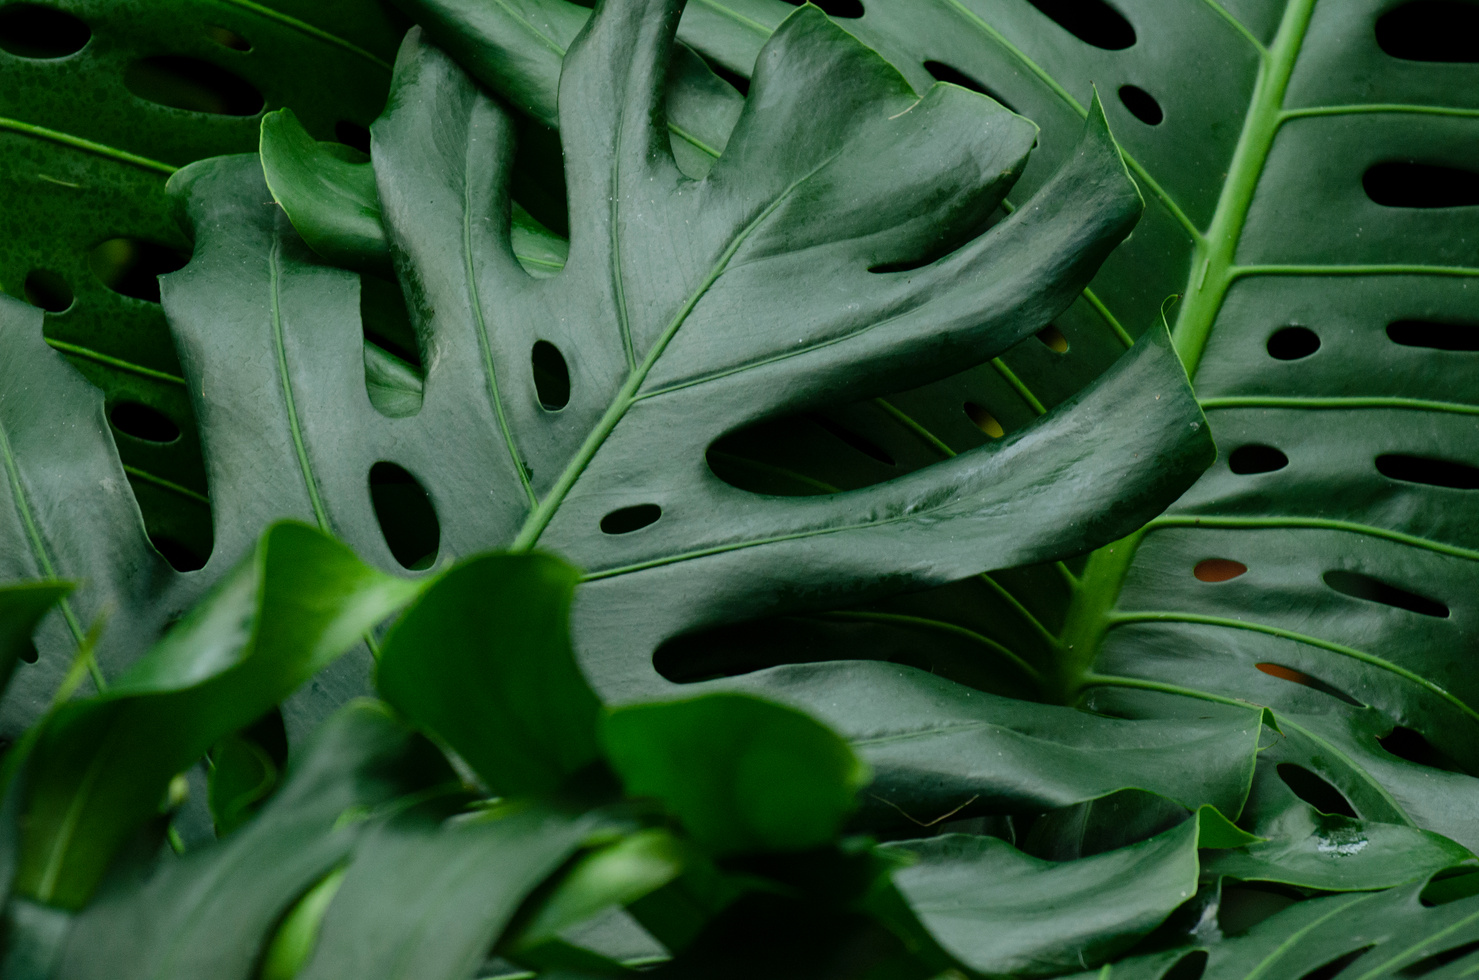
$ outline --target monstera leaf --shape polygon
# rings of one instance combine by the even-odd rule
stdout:
[[[293,0],[243,4],[195,0],[119,4],[110,0],[51,0],[7,5],[0,17],[0,194],[6,202],[0,258],[0,289],[46,310],[46,339],[104,391],[115,440],[154,545],[179,569],[196,569],[212,551],[211,514],[189,397],[158,301],[156,274],[180,267],[189,256],[189,242],[173,220],[164,191],[165,180],[177,167],[204,156],[254,149],[260,112],[291,104],[319,138],[357,141],[382,106],[396,45],[405,26],[394,10],[373,0],[304,3]]]
[[[894,70],[815,11],[800,11],[767,50],[766,65],[722,156],[702,182],[678,171],[660,114],[674,9],[617,4],[589,27],[563,75],[562,128],[573,233],[569,262],[558,277],[533,281],[510,253],[506,191],[513,141],[509,117],[440,52],[412,34],[402,49],[388,113],[375,124],[373,161],[380,207],[424,367],[424,398],[414,415],[387,419],[368,400],[357,277],[319,262],[271,203],[255,157],[202,162],[178,174],[173,185],[197,237],[191,265],[164,280],[163,297],[204,433],[218,532],[208,576],[246,550],[261,525],[285,514],[312,519],[382,565],[395,566],[375,504],[387,472],[414,496],[423,487],[436,514],[433,534],[405,565],[497,546],[554,548],[586,567],[588,579],[575,610],[576,645],[603,692],[628,696],[662,686],[647,657],[662,639],[703,624],[941,582],[979,570],[1081,551],[1141,524],[1188,483],[1210,453],[1204,428],[1169,346],[1153,336],[1076,402],[1015,437],[860,493],[807,500],[759,496],[724,484],[703,463],[711,441],[756,419],[927,380],[1015,345],[1068,304],[1141,207],[1100,116],[1089,120],[1075,154],[1031,203],[982,231],[1036,138],[1034,126],[967,90],[940,84],[919,97]],[[804,94],[822,83],[843,86],[847,99],[816,104]]]
[[[872,0],[843,22],[915,81],[948,76],[987,90],[1042,125],[1042,145],[1017,187],[1037,188],[1073,141],[1094,79],[1148,202],[1147,218],[1093,281],[1092,291],[1122,324],[1140,324],[1149,305],[1171,291],[1184,292],[1173,332],[1222,447],[1219,463],[1167,514],[1134,539],[1096,554],[1083,577],[1044,592],[1042,576],[998,576],[994,618],[925,605],[876,611],[896,649],[964,625],[1013,653],[1065,696],[1089,689],[1096,707],[1133,713],[1147,703],[1134,689],[1249,700],[1279,708],[1283,738],[1267,760],[1319,773],[1363,818],[1426,827],[1473,844],[1475,696],[1462,652],[1473,647],[1476,455],[1472,437],[1472,302],[1479,178],[1472,173],[1476,72],[1467,53],[1444,40],[1466,24],[1467,4],[1324,3],[1160,4],[1127,0],[1078,17],[1055,5],[983,0],[924,6]],[[747,75],[765,35],[791,10],[781,0],[734,0],[693,6],[679,36],[715,63]],[[1050,384],[1059,391],[1092,364],[1074,358],[1085,322],[1058,320],[1069,343]],[[430,23],[467,23],[464,3],[444,0],[406,5]],[[815,624],[815,635],[856,642],[856,622]],[[921,410],[910,415],[952,449],[961,445]],[[1217,66],[1218,86],[1193,84],[1189,66]],[[893,446],[885,429],[866,430],[878,445]]]

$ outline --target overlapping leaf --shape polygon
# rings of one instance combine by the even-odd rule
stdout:
[[[389,558],[364,486],[372,463],[393,461],[421,481],[439,515],[442,555],[501,544],[549,546],[583,564],[592,578],[576,608],[576,644],[602,690],[630,695],[662,684],[644,661],[660,640],[702,623],[950,579],[980,568],[1082,549],[1146,518],[1194,471],[1206,447],[1169,350],[1150,342],[1080,404],[1016,439],[862,493],[808,501],[757,497],[722,484],[702,463],[709,443],[749,420],[926,379],[1015,344],[1069,301],[1139,206],[1101,121],[1091,121],[1077,154],[1035,204],[975,236],[1018,170],[1035,133],[1023,120],[959,88],[937,85],[920,98],[891,69],[814,11],[798,13],[777,39],[722,158],[701,182],[678,171],[659,114],[674,10],[616,4],[594,22],[566,68],[560,109],[574,232],[569,263],[558,277],[535,281],[512,260],[505,195],[513,142],[509,119],[445,56],[413,35],[402,50],[389,112],[374,126],[377,197],[426,368],[423,403],[413,417],[386,419],[367,404],[354,278],[320,264],[263,201],[255,159],[201,163],[175,179],[198,236],[191,267],[165,281],[165,299],[189,375],[206,381],[200,404],[218,510],[238,533],[282,511],[310,515],[366,553]],[[542,403],[530,362],[536,343],[554,345],[569,377],[568,404]],[[802,93],[846,79],[846,100],[812,103]],[[1095,480],[1096,498],[1076,492],[1077,480]],[[869,270],[926,261],[912,271]]]

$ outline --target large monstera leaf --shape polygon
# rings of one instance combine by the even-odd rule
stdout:
[[[180,569],[197,568],[211,552],[212,532],[207,488],[189,397],[158,300],[156,274],[177,268],[188,259],[189,243],[171,216],[163,185],[174,169],[200,157],[255,148],[260,114],[291,105],[319,139],[355,138],[381,109],[403,23],[393,8],[375,1],[232,3],[225,0],[43,0],[6,4],[0,15],[0,192],[6,203],[0,222],[0,290],[45,309],[45,337],[105,393],[112,432],[153,543]],[[15,576],[22,568],[7,564],[2,575]]]
[[[1147,189],[1148,217],[1093,281],[1094,294],[1127,325],[1144,321],[1131,313],[1170,291],[1183,292],[1173,333],[1222,448],[1218,464],[1146,534],[1101,552],[1055,601],[1042,576],[998,576],[997,617],[953,616],[1054,677],[1060,692],[1093,688],[1096,706],[1136,711],[1125,691],[1138,687],[1276,706],[1285,736],[1266,759],[1315,771],[1341,791],[1353,812],[1376,820],[1429,827],[1471,844],[1479,840],[1472,803],[1477,695],[1471,677],[1479,465],[1472,435],[1477,204],[1472,152],[1479,138],[1473,58],[1443,39],[1462,31],[1472,4],[1266,2],[1177,4],[1124,0],[1083,19],[1018,0],[914,4],[872,0],[846,24],[913,79],[952,73],[989,90],[1042,125],[1042,146],[1017,187],[1036,187],[1071,142],[1096,82],[1132,169]],[[714,62],[746,73],[762,38],[790,9],[778,0],[715,1],[692,7],[679,36]],[[1068,351],[1051,383],[1059,389],[1092,365]],[[460,3],[415,3],[451,19]],[[941,603],[899,611],[937,619]],[[889,629],[908,633],[906,616],[893,615]]]
[[[1028,122],[957,86],[936,85],[920,97],[880,59],[814,10],[798,12],[774,38],[724,153],[703,181],[685,177],[675,164],[661,110],[675,8],[617,3],[593,20],[563,68],[560,107],[572,230],[569,261],[558,277],[535,280],[517,264],[509,243],[507,185],[514,144],[510,118],[443,54],[413,33],[402,48],[388,112],[375,125],[373,162],[381,214],[426,367],[420,411],[387,419],[368,403],[356,277],[318,262],[266,196],[257,159],[242,157],[197,164],[174,179],[197,238],[192,265],[164,281],[164,298],[206,436],[221,559],[231,558],[261,521],[287,513],[315,519],[364,553],[391,561],[371,503],[369,472],[380,462],[402,467],[426,489],[439,518],[442,557],[495,546],[554,548],[584,565],[589,579],[576,606],[576,639],[586,665],[607,695],[635,695],[661,684],[648,658],[659,641],[698,625],[950,580],[980,569],[1077,552],[1142,523],[1190,479],[1208,451],[1202,426],[1166,343],[1151,338],[1080,401],[1019,436],[869,490],[814,499],[761,497],[726,485],[704,466],[704,451],[719,436],[761,418],[922,382],[1017,344],[1070,302],[1141,207],[1101,118],[1090,120],[1076,153],[1037,199],[980,233],[1037,136]],[[563,405],[539,388],[532,362],[550,345],[569,384]],[[819,103],[805,95],[825,83],[848,95]]]

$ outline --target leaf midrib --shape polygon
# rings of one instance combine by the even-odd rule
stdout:
[[[530,514],[510,548],[516,553],[533,548],[584,470],[627,412],[636,402],[639,389],[697,304],[727,268],[729,263],[744,243],[797,189],[840,156],[840,151],[826,157],[784,189],[737,233],[653,344],[639,365],[633,370],[571,461],[564,468],[558,481]],[[620,197],[619,189],[613,187],[613,197]],[[612,218],[614,236],[616,213],[613,209]]]

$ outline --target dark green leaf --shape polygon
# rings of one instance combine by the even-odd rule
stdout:
[[[1139,204],[1101,120],[1089,125],[1079,153],[1039,201],[972,240],[1030,148],[1033,127],[988,101],[943,85],[919,100],[893,71],[815,12],[800,12],[773,45],[772,100],[756,100],[710,176],[691,183],[677,170],[647,106],[660,96],[672,14],[615,4],[594,23],[568,64],[563,139],[579,268],[536,284],[511,260],[507,225],[475,216],[508,214],[505,175],[512,154],[511,123],[443,54],[413,38],[404,47],[391,111],[375,125],[374,167],[384,221],[427,367],[426,400],[414,417],[383,420],[364,396],[353,278],[321,266],[273,214],[246,160],[200,164],[175,180],[199,234],[195,261],[164,288],[192,377],[208,379],[200,411],[212,458],[231,471],[212,485],[223,523],[242,528],[282,513],[308,515],[387,565],[381,523],[362,493],[367,463],[390,458],[424,485],[439,519],[442,555],[537,542],[575,558],[596,578],[576,608],[576,645],[601,690],[625,696],[662,689],[647,660],[660,640],[698,624],[947,580],[982,568],[1091,547],[1154,514],[1206,459],[1205,435],[1174,360],[1155,342],[1123,372],[1124,391],[1101,395],[1123,425],[1087,407],[1026,439],[972,453],[864,493],[805,501],[757,497],[716,481],[700,461],[713,438],[747,420],[934,377],[1017,342],[1067,301],[1131,220]],[[564,408],[545,398],[530,360],[537,340],[555,347],[571,384]],[[870,266],[932,256],[943,244],[964,247],[914,272],[869,273]],[[1009,479],[1033,486],[1031,526],[1009,509]],[[835,105],[807,100],[822,80],[851,96]],[[850,305],[827,297],[845,278]],[[215,312],[224,306],[237,312],[229,331]],[[1095,495],[1076,489],[1094,471]]]
[[[377,685],[382,695],[421,728],[448,744],[473,768],[497,796],[549,793],[597,760],[596,725],[600,706],[569,650],[568,609],[579,574],[567,564],[545,555],[492,555],[471,560],[441,575],[397,623],[386,639],[377,670]]]
[[[992,837],[953,834],[884,846],[885,851],[900,850],[916,857],[917,863],[896,873],[894,882],[923,922],[945,949],[975,971],[1037,977],[1095,965],[1124,950],[1153,929],[1196,891],[1198,820],[1186,820],[1177,827],[1142,843],[1073,861],[1052,863],[1021,853],[1005,841]]]
[[[5,690],[18,663],[31,663],[38,659],[32,637],[43,617],[73,590],[72,584],[64,582],[37,582],[0,587],[0,692]]]

